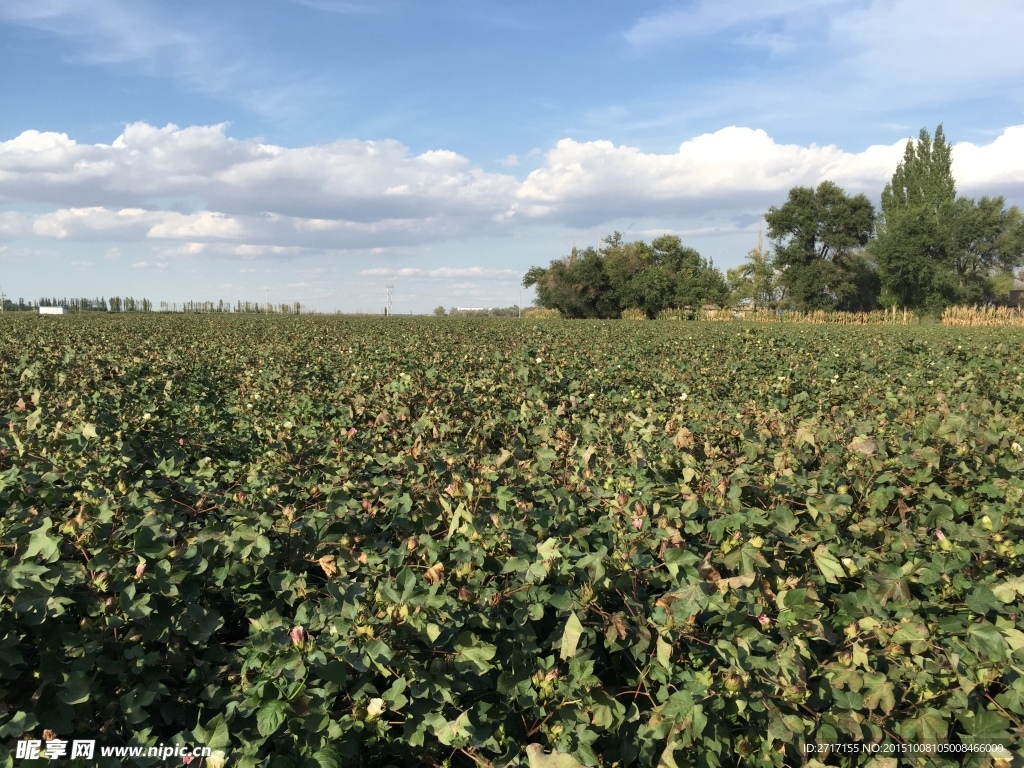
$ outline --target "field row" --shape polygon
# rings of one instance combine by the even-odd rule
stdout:
[[[1024,352],[1015,331],[940,327],[585,322],[535,323],[502,320],[296,317],[98,317],[0,319],[0,381],[6,424],[0,438],[0,665],[0,765],[13,765],[3,746],[50,728],[62,739],[85,735],[105,743],[196,743],[226,751],[233,765],[700,766],[800,764],[810,743],[931,744],[1017,746],[1024,735],[1024,577]],[[947,752],[922,758],[930,766],[987,765],[985,752]],[[810,764],[861,765],[864,757],[847,753]]]

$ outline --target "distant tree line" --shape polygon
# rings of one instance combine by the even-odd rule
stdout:
[[[3,303],[4,311],[34,311],[41,307],[62,307],[69,312],[151,312],[155,310],[152,301],[146,298],[120,297],[114,296],[108,299],[104,297],[88,298],[69,298],[43,297],[36,302],[30,301],[5,299]],[[222,300],[216,303],[209,301],[190,301],[179,304],[162,301],[159,305],[159,312],[213,313],[302,314],[304,309],[300,302],[273,304],[237,301],[234,305]]]
[[[936,314],[955,304],[998,303],[1007,299],[1014,282],[1014,270],[1024,264],[1024,218],[1016,206],[1007,208],[1003,197],[957,197],[951,165],[951,149],[939,125],[933,138],[923,128],[917,141],[908,142],[903,159],[882,193],[879,213],[865,194],[850,195],[830,180],[813,187],[794,187],[782,207],[771,207],[765,217],[771,250],[754,249],[744,264],[722,275],[711,263],[670,235],[651,242],[624,243],[617,232],[599,248],[573,252],[545,268],[533,267],[524,275],[523,287],[537,286],[537,306],[557,309],[567,317],[618,317],[624,309],[639,309],[652,318],[662,309],[711,304],[743,303],[757,307],[857,311],[894,306]]]
[[[509,307],[491,308],[464,308],[452,307],[446,311],[443,306],[439,306],[432,312],[436,316],[465,317],[518,317],[520,314],[520,308],[517,304]]]
[[[152,311],[152,302],[147,299],[112,297],[108,300],[104,297],[89,298],[43,297],[36,301],[25,301],[22,297],[15,301],[8,299],[4,301],[4,311],[33,311],[41,307],[62,307],[69,312],[147,312]]]
[[[273,304],[238,300],[235,304],[221,300],[215,303],[211,301],[189,301],[181,304],[165,302],[160,303],[160,312],[211,313],[239,313],[262,314],[302,314],[304,310],[300,302]]]

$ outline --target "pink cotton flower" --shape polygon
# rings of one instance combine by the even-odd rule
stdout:
[[[303,626],[296,626],[289,634],[290,637],[294,646],[301,648],[303,647],[308,639],[308,635]]]

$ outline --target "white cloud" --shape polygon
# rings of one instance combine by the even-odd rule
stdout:
[[[129,126],[112,144],[80,144],[65,135],[30,131],[0,144],[0,190],[20,205],[51,206],[54,210],[34,215],[10,211],[0,214],[0,237],[14,238],[28,233],[61,240],[148,241],[166,245],[165,256],[215,255],[233,258],[288,258],[310,253],[371,252],[475,236],[522,234],[518,228],[532,223],[590,227],[630,217],[649,229],[665,226],[688,232],[730,231],[741,218],[752,222],[796,185],[812,186],[826,179],[876,198],[902,156],[905,141],[850,152],[834,146],[781,144],[762,130],[732,126],[684,141],[675,152],[655,153],[606,141],[560,140],[522,182],[509,175],[484,172],[456,152],[433,151],[415,155],[397,141],[344,141],[292,149],[227,137],[225,125],[157,128],[142,123]],[[1024,197],[1024,126],[1015,126],[984,145],[963,142],[954,146],[954,170],[962,191],[972,194],[1004,194],[1015,200]],[[416,277],[459,277],[439,272]]]
[[[429,270],[409,267],[397,269],[379,267],[361,270],[358,274],[363,277],[394,278],[453,279],[451,278],[459,278],[507,279],[519,277],[519,273],[510,269],[487,268],[478,266],[460,268],[442,267]]]
[[[563,139],[546,157],[545,166],[532,172],[519,189],[515,209],[518,216],[553,218],[585,227],[622,217],[706,215],[717,212],[764,211],[770,205],[780,202],[792,186],[815,186],[825,179],[834,181],[849,192],[863,192],[876,199],[904,153],[905,142],[869,147],[860,152],[848,152],[833,146],[806,146],[778,144],[762,130],[731,127],[684,142],[674,154],[654,154],[604,141],[585,142]],[[1000,187],[1024,193],[1024,126],[1007,129],[994,143],[980,147],[964,143],[953,146],[955,170],[965,189]]]
[[[594,224],[617,217],[700,213],[753,206],[763,208],[795,185],[814,185],[825,178],[857,188],[863,185],[867,177],[877,180],[891,174],[902,152],[902,145],[870,149],[858,154],[847,153],[833,146],[819,147],[776,144],[763,130],[731,127],[684,142],[674,154],[645,153],[634,147],[618,146],[606,141],[585,142],[563,139],[548,153],[544,166],[530,173],[517,194],[517,211],[529,217],[565,217],[578,224]]]
[[[30,224],[28,219],[24,214],[14,211],[5,211],[0,213],[0,238],[12,238],[24,234],[30,230]]]
[[[484,172],[453,151],[430,151],[415,156],[397,141],[346,141],[291,149],[227,137],[225,125],[157,128],[144,123],[131,124],[110,144],[80,144],[64,134],[29,131],[0,144],[0,188],[8,199],[54,204],[69,210],[53,221],[36,222],[39,234],[64,237],[77,218],[85,228],[117,229],[150,222],[150,237],[208,237],[239,239],[248,236],[259,242],[282,245],[300,243],[318,247],[365,247],[443,239],[468,230],[483,231],[504,211],[519,184],[513,176]],[[153,211],[154,201],[189,209],[193,212]],[[104,213],[107,223],[99,222],[100,210],[119,210],[117,217]]]

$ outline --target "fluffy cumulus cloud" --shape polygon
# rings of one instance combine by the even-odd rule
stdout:
[[[409,267],[398,269],[393,269],[382,267],[366,269],[359,272],[360,276],[392,279],[403,278],[442,279],[496,279],[503,280],[516,279],[520,276],[517,271],[509,269],[486,268],[478,266],[457,268],[443,267],[429,270]]]
[[[682,142],[675,153],[656,154],[604,141],[560,140],[544,157],[541,166],[524,177],[483,171],[455,152],[438,150],[415,155],[397,141],[343,141],[292,149],[228,136],[225,125],[159,128],[143,123],[130,125],[111,144],[81,144],[63,134],[28,131],[0,144],[0,202],[12,209],[0,215],[0,239],[28,234],[64,240],[161,241],[180,255],[214,254],[245,258],[294,256],[306,249],[367,249],[417,245],[475,235],[507,233],[532,223],[589,227],[628,217],[662,221],[677,230],[698,230],[710,221],[753,220],[797,185],[814,185],[827,178],[852,191],[877,196],[903,154],[905,141],[851,152],[832,146],[779,144],[764,131],[732,126]],[[960,143],[954,146],[954,170],[961,190],[971,194],[1004,194],[1015,202],[1024,197],[1024,126],[1010,127],[987,145]],[[485,274],[449,275],[443,277],[489,277]],[[27,208],[50,210],[29,215]]]
[[[290,149],[227,136],[225,125],[180,128],[172,125],[161,128],[139,123],[128,126],[112,144],[81,144],[64,134],[29,131],[0,144],[0,193],[4,202],[53,204],[61,208],[35,222],[35,233],[59,237],[102,231],[169,239],[251,240],[263,243],[364,248],[368,243],[403,244],[442,237],[462,231],[484,229],[505,210],[518,182],[513,177],[483,172],[452,151],[432,151],[413,156],[400,142],[347,141]]]
[[[793,186],[814,186],[828,178],[851,192],[863,192],[876,198],[902,157],[907,142],[869,147],[853,154],[833,146],[805,146],[777,144],[765,131],[731,127],[684,142],[674,154],[654,154],[604,141],[585,142],[563,139],[547,154],[545,164],[528,176],[517,192],[516,212],[522,216],[553,218],[585,227],[619,217],[736,215],[745,210],[763,212],[768,206],[778,203]],[[983,146],[965,143],[954,146],[954,170],[965,191],[996,189],[1017,197],[1024,196],[1024,126],[1007,129],[994,143]]]

